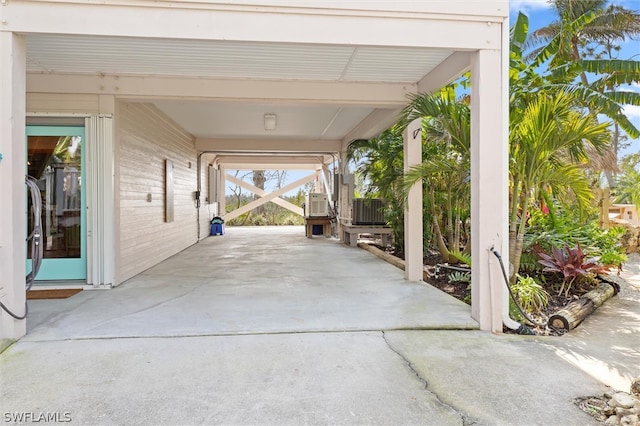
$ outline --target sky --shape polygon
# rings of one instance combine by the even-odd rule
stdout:
[[[510,0],[510,26],[514,23],[519,11],[529,16],[529,33],[537,29],[543,27],[556,20],[555,12],[546,0]],[[631,59],[634,55],[638,55],[632,59],[640,61],[640,40],[631,40],[623,44],[619,55],[619,59]],[[636,128],[640,128],[640,106],[626,106],[623,111]],[[640,0],[616,0],[609,3],[625,7],[630,10],[634,10],[640,13]],[[634,139],[628,149],[620,153],[623,155],[640,152],[640,139]],[[632,91],[640,93],[640,84],[636,84],[623,86],[618,90]]]

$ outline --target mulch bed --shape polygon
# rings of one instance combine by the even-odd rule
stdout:
[[[469,283],[463,282],[451,282],[449,276],[456,271],[439,265],[443,265],[443,260],[439,252],[431,250],[426,250],[424,256],[423,263],[436,273],[425,282],[468,304],[470,300],[470,287]],[[549,317],[568,305],[571,301],[575,300],[591,289],[587,288],[581,288],[577,287],[572,289],[568,297],[549,291],[549,302],[546,308],[538,314],[528,314],[532,319],[539,323],[546,324]],[[528,326],[535,331],[537,335],[551,335],[558,336],[566,333],[548,327],[532,326]],[[547,283],[552,284],[557,278],[552,275],[545,275]],[[382,250],[385,250],[396,257],[403,258],[403,256],[399,255],[388,248],[378,247]],[[508,333],[513,331],[506,328],[503,330]],[[457,268],[461,265],[455,265]]]

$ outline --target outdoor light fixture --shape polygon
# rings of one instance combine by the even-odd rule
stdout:
[[[265,114],[264,117],[264,126],[265,130],[274,130],[276,129],[277,121],[277,115],[275,114]]]

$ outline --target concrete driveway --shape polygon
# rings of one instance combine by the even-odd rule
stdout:
[[[366,252],[323,237],[305,238],[303,227],[228,227],[225,236],[210,237],[109,291],[85,291],[66,300],[32,301],[27,340],[48,340],[120,337],[159,337],[332,331],[354,331],[408,329],[477,329],[478,325],[470,316],[470,307],[426,284],[411,283],[404,280],[403,272]]]
[[[613,298],[574,331],[562,337],[499,335],[476,331],[467,306],[423,284],[406,283],[400,271],[364,251],[318,237],[306,240],[301,229],[229,229],[225,237],[212,237],[110,291],[86,291],[65,300],[32,301],[28,335],[0,355],[0,412],[5,422],[51,414],[75,424],[280,424],[382,424],[585,425],[597,422],[574,406],[572,399],[622,387],[640,373],[638,290],[631,288],[620,298]]]

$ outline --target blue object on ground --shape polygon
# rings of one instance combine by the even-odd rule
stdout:
[[[212,235],[212,236],[220,234],[220,235],[224,235],[224,225],[220,223],[212,223],[211,226],[210,235]]]

